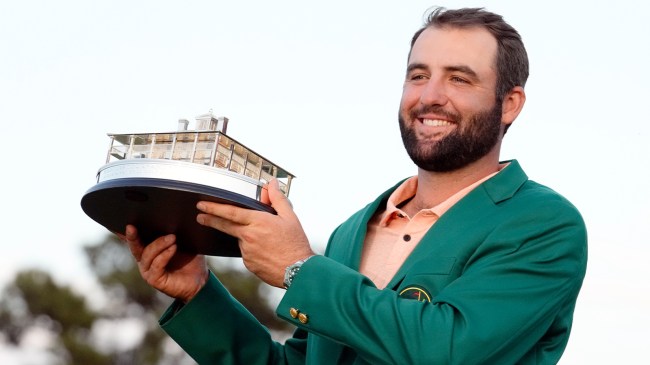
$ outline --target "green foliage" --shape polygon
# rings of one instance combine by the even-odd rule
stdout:
[[[88,307],[85,299],[76,293],[68,286],[57,284],[48,273],[38,270],[27,270],[17,274],[13,282],[5,290],[5,294],[0,304],[1,331],[7,334],[10,343],[17,344],[26,331],[35,327],[44,328],[58,335],[59,341],[59,346],[67,350],[63,352],[62,357],[68,358],[68,363],[75,364],[110,364],[108,357],[92,349],[87,342],[88,334],[93,324],[100,316]]]
[[[89,261],[90,266],[103,288],[114,303],[113,309],[130,310],[129,304],[135,304],[145,311],[160,311],[164,305],[164,296],[147,284],[140,276],[137,266],[126,245],[111,234],[103,241],[95,245],[84,246],[84,250]]]
[[[88,307],[84,298],[74,293],[70,287],[56,284],[49,274],[36,270],[32,270],[18,273],[14,282],[15,288],[21,293],[28,312],[36,316],[43,315],[61,325],[61,329],[64,333],[70,330],[83,329],[89,329],[94,321],[98,317]]]
[[[60,335],[60,338],[62,347],[67,350],[64,356],[68,364],[82,364],[105,365],[110,365],[114,363],[110,355],[99,352],[92,347],[86,340],[87,333],[83,332],[67,331]]]
[[[173,357],[163,350],[167,337],[157,324],[157,319],[172,300],[153,289],[141,278],[134,260],[125,244],[112,235],[107,235],[101,242],[83,247],[91,268],[105,294],[107,301],[100,311],[91,309],[83,295],[77,293],[69,286],[56,283],[48,273],[40,270],[27,270],[17,273],[13,282],[6,287],[0,301],[0,332],[8,343],[17,346],[27,331],[35,327],[43,328],[56,335],[57,340],[52,350],[63,364],[74,365],[134,364],[145,365],[154,365],[162,363],[180,363],[182,359]],[[268,300],[263,294],[265,286],[258,278],[244,270],[239,270],[223,265],[210,267],[215,274],[236,298],[268,328],[287,334],[293,327],[277,318]],[[140,342],[134,348],[126,350],[98,350],[92,341],[93,325],[99,320],[115,320],[136,318],[144,324],[145,332]]]

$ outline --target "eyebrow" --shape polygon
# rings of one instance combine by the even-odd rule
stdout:
[[[406,74],[408,75],[410,73],[414,70],[420,69],[421,70],[429,70],[429,68],[426,64],[422,63],[412,63],[407,66]]]
[[[479,79],[478,75],[473,69],[466,65],[455,65],[443,67],[446,72],[460,72],[466,75],[475,79]],[[414,70],[424,70],[428,71],[429,67],[423,63],[412,63],[407,66],[407,75]]]
[[[445,67],[445,71],[450,72],[460,72],[465,74],[473,78],[478,79],[479,79],[478,74],[472,69],[468,66],[464,65],[456,65],[452,66],[449,66]]]

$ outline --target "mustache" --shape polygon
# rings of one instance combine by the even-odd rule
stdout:
[[[452,121],[457,122],[461,119],[459,114],[447,111],[443,107],[439,105],[424,105],[410,110],[409,115],[410,119],[415,119],[421,114],[428,114],[426,113],[436,114],[444,117]]]

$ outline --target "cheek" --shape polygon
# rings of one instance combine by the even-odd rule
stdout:
[[[487,93],[464,93],[459,91],[448,94],[450,100],[458,111],[465,115],[470,115],[491,109],[494,105],[495,99],[493,94]]]
[[[405,111],[403,110],[408,110],[414,107],[418,102],[420,98],[420,95],[416,88],[412,86],[404,86],[400,103],[400,110]]]

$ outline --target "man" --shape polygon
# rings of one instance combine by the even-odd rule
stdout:
[[[548,188],[527,179],[517,161],[499,162],[499,151],[504,134],[524,106],[528,66],[527,55],[519,34],[499,16],[481,9],[435,10],[412,40],[399,113],[399,123],[405,147],[418,168],[417,175],[395,185],[333,231],[325,255],[315,255],[289,203],[272,180],[263,199],[275,208],[277,215],[208,202],[199,202],[198,222],[238,237],[245,266],[270,285],[288,288],[277,309],[277,314],[298,327],[293,337],[284,344],[275,343],[265,329],[232,297],[207,269],[204,257],[177,252],[174,235],[162,237],[145,247],[139,240],[136,227],[128,226],[125,237],[146,281],[156,288],[177,299],[161,319],[161,326],[200,364],[556,364],[567,344],[576,300],[586,269],[586,230],[580,214],[567,200]]]

